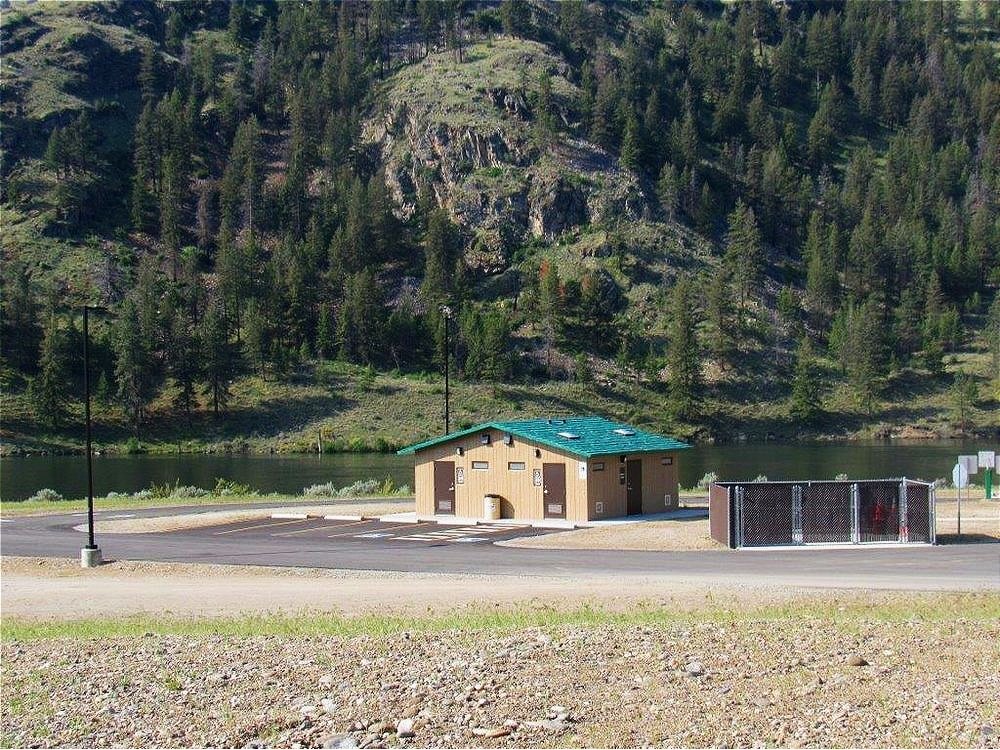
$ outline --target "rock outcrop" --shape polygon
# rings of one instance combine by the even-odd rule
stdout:
[[[431,55],[421,63],[402,70],[387,82],[378,106],[364,123],[363,140],[378,154],[401,218],[411,216],[421,196],[431,196],[463,228],[467,241],[467,264],[489,274],[506,269],[512,249],[532,237],[550,241],[575,228],[641,218],[650,212],[636,176],[621,168],[617,160],[595,145],[562,133],[539,138],[532,105],[536,99],[537,83],[543,71],[550,75],[557,118],[565,122],[578,105],[580,90],[563,76],[567,65],[544,45],[522,40],[505,39],[471,46],[464,63],[456,63],[450,54]]]

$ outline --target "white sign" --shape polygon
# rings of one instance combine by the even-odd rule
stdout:
[[[969,474],[965,466],[961,463],[957,463],[953,468],[952,477],[953,486],[959,489],[966,488],[968,485]]]
[[[991,469],[996,468],[996,455],[994,451],[978,451],[978,463],[980,468],[986,468]]]
[[[963,465],[969,475],[973,475],[977,473],[978,469],[978,455],[963,455],[958,457],[959,464]]]
[[[579,479],[587,479],[587,461],[580,461],[578,464]]]

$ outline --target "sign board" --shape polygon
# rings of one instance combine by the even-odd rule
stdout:
[[[953,468],[952,477],[953,486],[959,489],[966,488],[968,485],[969,474],[965,466],[961,463],[957,463]]]
[[[587,479],[587,461],[579,461],[578,464],[578,473],[580,479]]]
[[[959,464],[963,465],[969,475],[973,475],[977,473],[978,469],[978,455],[963,455],[958,457]]]
[[[996,467],[996,455],[994,451],[978,451],[978,464],[980,468],[992,469]]]

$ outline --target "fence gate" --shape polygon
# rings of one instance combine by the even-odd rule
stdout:
[[[934,494],[932,485],[905,479],[890,480],[716,483],[709,514],[717,514],[713,536],[723,542],[738,547],[823,544],[860,544],[882,542],[911,542],[934,543]],[[723,539],[721,528],[724,524],[730,530]]]

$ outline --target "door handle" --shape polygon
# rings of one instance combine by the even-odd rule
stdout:
[[[549,490],[548,489],[544,489],[543,492],[543,494],[549,494]]]
[[[449,491],[454,491],[455,488],[454,485],[452,485],[449,487]]]

